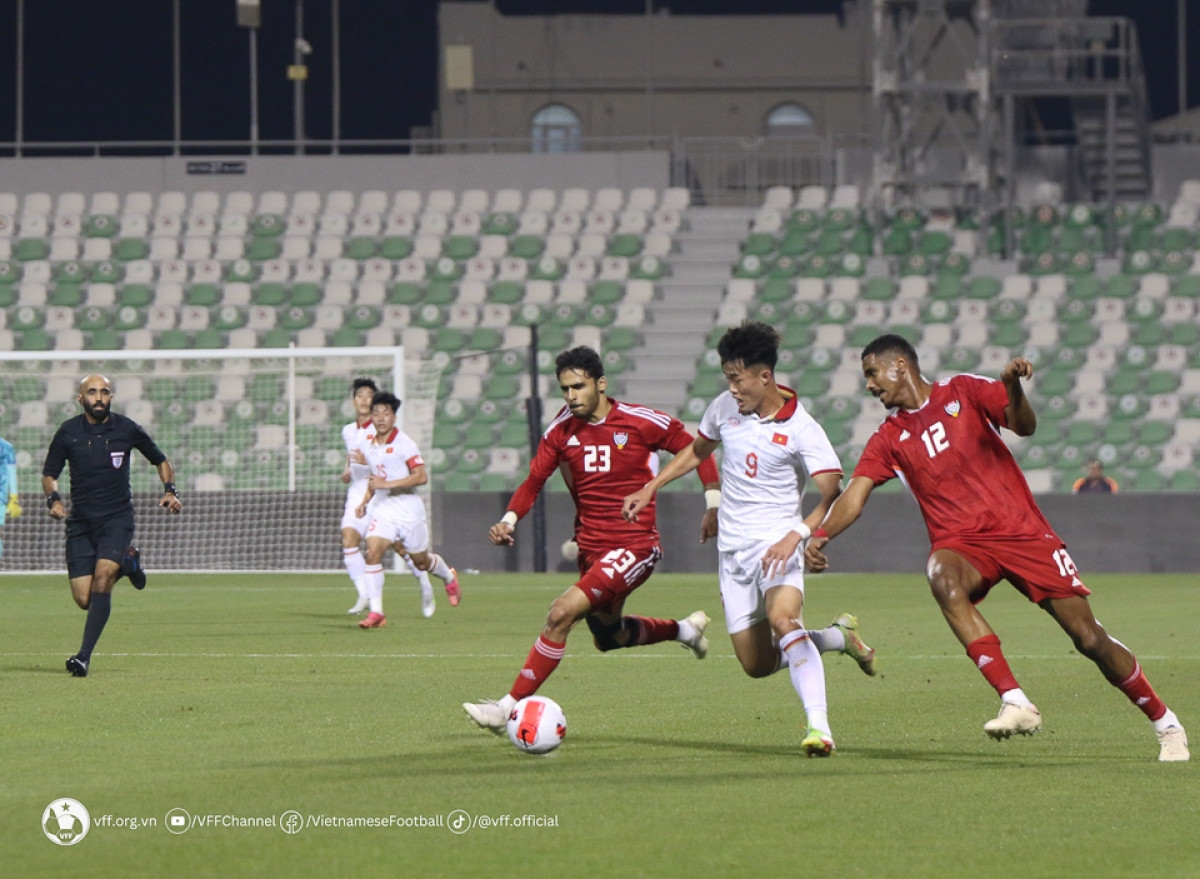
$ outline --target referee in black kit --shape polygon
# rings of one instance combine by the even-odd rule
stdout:
[[[52,439],[43,468],[43,487],[51,518],[66,521],[66,560],[71,589],[76,605],[88,611],[80,651],[66,661],[66,669],[77,678],[87,676],[91,655],[110,615],[112,586],[125,574],[137,590],[147,583],[137,548],[133,547],[134,513],[130,483],[130,458],[135,447],[157,470],[165,491],[159,505],[178,515],[182,506],[175,487],[173,467],[146,431],[132,419],[110,411],[113,393],[108,378],[94,373],[80,381],[78,398],[83,414],[63,422]],[[57,489],[57,478],[69,462],[72,506],[69,516]]]

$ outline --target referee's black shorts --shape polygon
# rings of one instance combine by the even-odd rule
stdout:
[[[97,560],[106,559],[121,565],[133,539],[134,531],[134,513],[130,510],[109,517],[93,519],[68,518],[66,526],[66,559],[69,578],[73,579],[93,574]]]

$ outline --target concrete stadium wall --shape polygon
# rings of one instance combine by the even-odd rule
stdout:
[[[341,571],[339,526],[343,500],[341,491],[278,493],[271,501],[269,518],[249,512],[242,492],[198,493],[185,497],[185,514],[168,517],[155,507],[159,495],[136,496],[138,540],[149,570],[238,569]],[[1048,518],[1065,541],[1082,574],[1103,572],[1200,574],[1200,544],[1186,523],[1195,521],[1197,497],[1183,494],[1110,496],[1044,495],[1038,500]],[[908,572],[920,584],[929,545],[918,509],[908,494],[883,493],[873,496],[859,522],[833,543],[830,555],[836,572]],[[504,514],[508,493],[440,493],[434,497],[434,547],[461,571],[534,571],[531,516],[518,525],[516,546],[508,549],[491,546],[486,530]],[[659,498],[658,520],[665,557],[658,570],[666,572],[715,573],[718,556],[714,543],[701,545],[697,539],[704,504],[698,490],[666,493]],[[8,522],[1,533],[4,545],[0,571],[63,571],[64,531],[42,512],[40,503],[31,498],[22,517]],[[568,583],[576,568],[562,558],[560,548],[573,532],[574,510],[568,493],[547,492],[548,570],[561,572]]]
[[[1037,499],[1045,514],[1065,542],[1084,577],[1091,572],[1165,573],[1200,573],[1200,544],[1185,523],[1196,520],[1197,497],[1178,494],[1102,496],[1046,495]],[[908,493],[881,493],[873,496],[859,521],[832,544],[830,555],[835,570],[861,572],[910,572],[920,581],[930,544],[918,508]],[[435,523],[440,547],[457,567],[494,571],[533,571],[533,554],[529,516],[517,526],[517,546],[506,550],[489,545],[486,530],[503,515],[508,494],[442,494],[435,498]],[[716,571],[716,546],[697,542],[703,503],[698,492],[668,492],[659,499],[658,521],[665,555],[659,571],[706,573]],[[573,566],[561,560],[560,547],[572,532],[574,513],[569,495],[554,491],[547,495],[548,570],[574,571]]]
[[[22,195],[32,192],[84,192],[181,191],[188,194],[200,191],[278,191],[383,190],[483,189],[586,188],[618,187],[626,190],[646,186],[662,189],[670,185],[670,158],[667,152],[639,151],[618,151],[598,153],[409,155],[389,156],[297,156],[89,158],[0,158],[0,189]]]

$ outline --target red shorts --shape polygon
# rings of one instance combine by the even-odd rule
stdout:
[[[1058,599],[1091,594],[1080,578],[1063,542],[1056,535],[1038,538],[1027,538],[967,542],[950,538],[933,545],[932,551],[946,549],[957,553],[967,559],[983,578],[982,592],[972,602],[979,603],[997,582],[1005,578],[1032,602],[1037,603],[1045,599]]]
[[[604,611],[612,607],[617,600],[625,597],[648,579],[662,555],[660,548],[655,546],[630,549],[620,548],[594,552],[580,551],[577,561],[582,575],[575,585],[588,597],[592,610]]]

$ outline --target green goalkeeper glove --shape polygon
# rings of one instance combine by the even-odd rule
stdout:
[[[19,502],[17,493],[9,494],[8,501],[6,507],[6,512],[9,517],[15,519],[22,515],[23,510]]]

